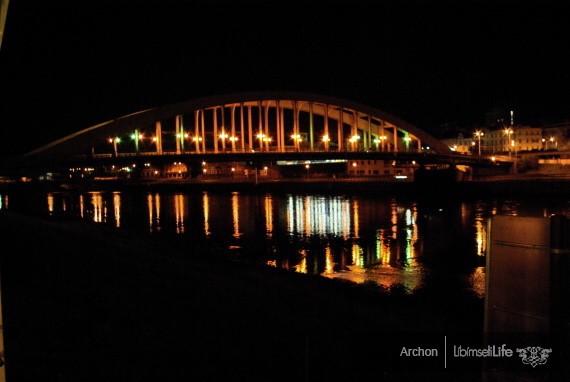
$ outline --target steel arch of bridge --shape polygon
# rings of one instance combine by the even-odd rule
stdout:
[[[272,152],[276,153],[329,151],[344,152],[374,151],[383,152],[429,152],[439,154],[452,154],[447,146],[420,129],[383,111],[343,99],[308,93],[290,92],[249,92],[200,98],[167,106],[141,111],[84,129],[28,153],[24,157],[68,158],[88,152],[101,142],[115,140],[115,155],[121,155],[117,150],[117,136],[131,134],[136,142],[136,154],[199,154]],[[150,128],[154,130],[154,152],[138,152],[139,131]],[[175,151],[165,152],[162,143],[164,139],[163,122],[173,120],[175,139]]]

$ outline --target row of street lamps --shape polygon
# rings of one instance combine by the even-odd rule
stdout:
[[[231,142],[232,150],[235,151],[235,145],[239,138],[235,136],[230,136],[222,130],[222,133],[218,136],[222,143],[222,150],[225,151],[226,147],[226,138]],[[175,135],[179,139],[191,139],[194,143],[198,152],[200,151],[199,146],[203,139],[202,137],[196,136],[191,137],[188,133],[181,134],[179,133]],[[272,141],[272,138],[260,133],[255,136],[259,141],[259,149],[263,150],[264,143],[268,149],[269,145]],[[129,136],[135,141],[137,153],[139,150],[139,141],[145,140],[145,136],[137,131]],[[295,149],[300,151],[300,145],[303,140],[302,134],[294,134],[290,136],[293,140]],[[388,137],[384,135],[373,140],[376,146],[376,150],[379,151],[380,143],[383,151],[384,150],[385,142]],[[350,142],[352,150],[356,150],[358,147],[358,143],[361,138],[359,135],[354,135],[347,140]],[[114,154],[117,155],[118,151],[117,144],[121,142],[121,137],[116,137],[114,138],[109,138],[108,142],[113,144]],[[325,147],[325,151],[329,149],[329,143],[331,140],[327,134],[321,137]],[[403,138],[406,143],[408,147],[412,138],[407,136]],[[155,136],[150,138],[152,142],[158,142],[158,137]]]

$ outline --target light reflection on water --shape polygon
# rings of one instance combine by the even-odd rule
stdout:
[[[485,200],[455,202],[438,205],[411,200],[335,195],[274,194],[214,193],[177,193],[153,192],[138,194],[111,192],[61,193],[47,193],[45,208],[50,215],[74,215],[100,223],[135,229],[142,227],[152,234],[173,235],[195,242],[215,243],[237,259],[267,264],[300,272],[350,280],[355,282],[374,281],[387,286],[402,283],[409,291],[427,284],[435,271],[453,273],[464,281],[467,288],[482,294],[484,289],[484,270],[482,258],[485,254],[487,231],[487,218],[495,214],[547,216],[553,213],[568,213],[568,202],[560,202],[555,208],[513,201]],[[8,207],[8,195],[0,195],[0,210]]]

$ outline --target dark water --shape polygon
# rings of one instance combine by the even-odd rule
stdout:
[[[569,200],[500,200],[494,199],[425,201],[421,199],[351,195],[266,193],[258,194],[235,192],[141,192],[127,193],[102,191],[81,193],[65,192],[45,193],[36,198],[35,204],[29,203],[20,195],[0,194],[0,209],[41,213],[57,216],[73,216],[138,232],[195,244],[202,243],[216,248],[216,252],[236,260],[267,264],[300,272],[350,280],[357,282],[372,281],[388,286],[395,285],[408,291],[432,287],[457,288],[483,295],[485,272],[484,263],[487,235],[487,219],[494,214],[534,216],[548,216],[555,213],[569,213]]]

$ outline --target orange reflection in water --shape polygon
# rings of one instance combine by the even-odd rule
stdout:
[[[359,237],[360,225],[359,207],[357,199],[353,199],[352,204],[353,214],[353,218],[352,220],[354,224],[354,237],[357,238]]]
[[[380,263],[385,264],[389,264],[390,260],[390,246],[389,241],[384,239],[384,237],[386,234],[386,229],[379,229],[376,236],[377,244],[376,248],[377,252],[376,259],[380,261]]]
[[[233,235],[235,238],[239,238],[241,236],[239,224],[240,224],[239,219],[239,193],[237,192],[233,192],[232,195],[232,207],[233,227],[233,231],[234,231]]]
[[[480,256],[484,256],[486,252],[487,242],[487,226],[486,221],[482,219],[475,220],[476,240],[476,253]]]
[[[47,196],[48,211],[50,215],[52,215],[54,211],[54,198],[52,193],[48,193]]]
[[[84,196],[85,195],[81,194],[79,196],[79,209],[80,217],[83,218],[84,218],[85,207],[85,203]]]
[[[266,232],[268,238],[271,238],[273,233],[274,228],[273,225],[273,200],[270,194],[266,194],[264,199],[264,203]]]
[[[161,230],[160,223],[160,196],[158,193],[152,194],[150,192],[147,196],[147,202],[149,221],[149,228],[150,232],[159,231]]]
[[[325,272],[326,274],[330,274],[334,273],[334,265],[335,265],[332,251],[330,245],[327,245],[325,249]]]
[[[363,251],[362,247],[358,244],[357,243],[353,243],[351,250],[352,254],[353,264],[358,267],[363,267],[366,265],[365,262],[363,255]]]
[[[302,256],[301,262],[294,266],[295,271],[301,273],[307,273],[307,251],[305,250],[301,250],[300,253]]]
[[[187,201],[186,202],[187,196],[180,194],[175,194],[173,197],[173,201],[175,214],[176,228],[176,234],[180,234],[185,232],[185,223],[186,207]]]
[[[93,220],[96,222],[105,222],[106,220],[107,209],[102,196],[100,192],[91,192],[91,203],[93,207]]]
[[[307,197],[303,197],[303,205],[302,209],[303,217],[303,232],[305,236],[307,236],[311,235],[312,231],[312,224],[313,212],[311,209],[311,198]]]
[[[114,192],[113,195],[113,208],[114,212],[115,224],[116,227],[120,227],[120,222],[121,216],[120,211],[121,213],[121,197],[119,192]]]
[[[204,232],[207,237],[211,234],[210,229],[209,222],[209,218],[210,204],[209,197],[207,192],[203,192],[202,200],[204,215]]]
[[[393,202],[392,204],[391,202],[391,213],[392,233],[392,237],[393,239],[397,239],[397,230],[398,218],[397,207],[397,203]]]

